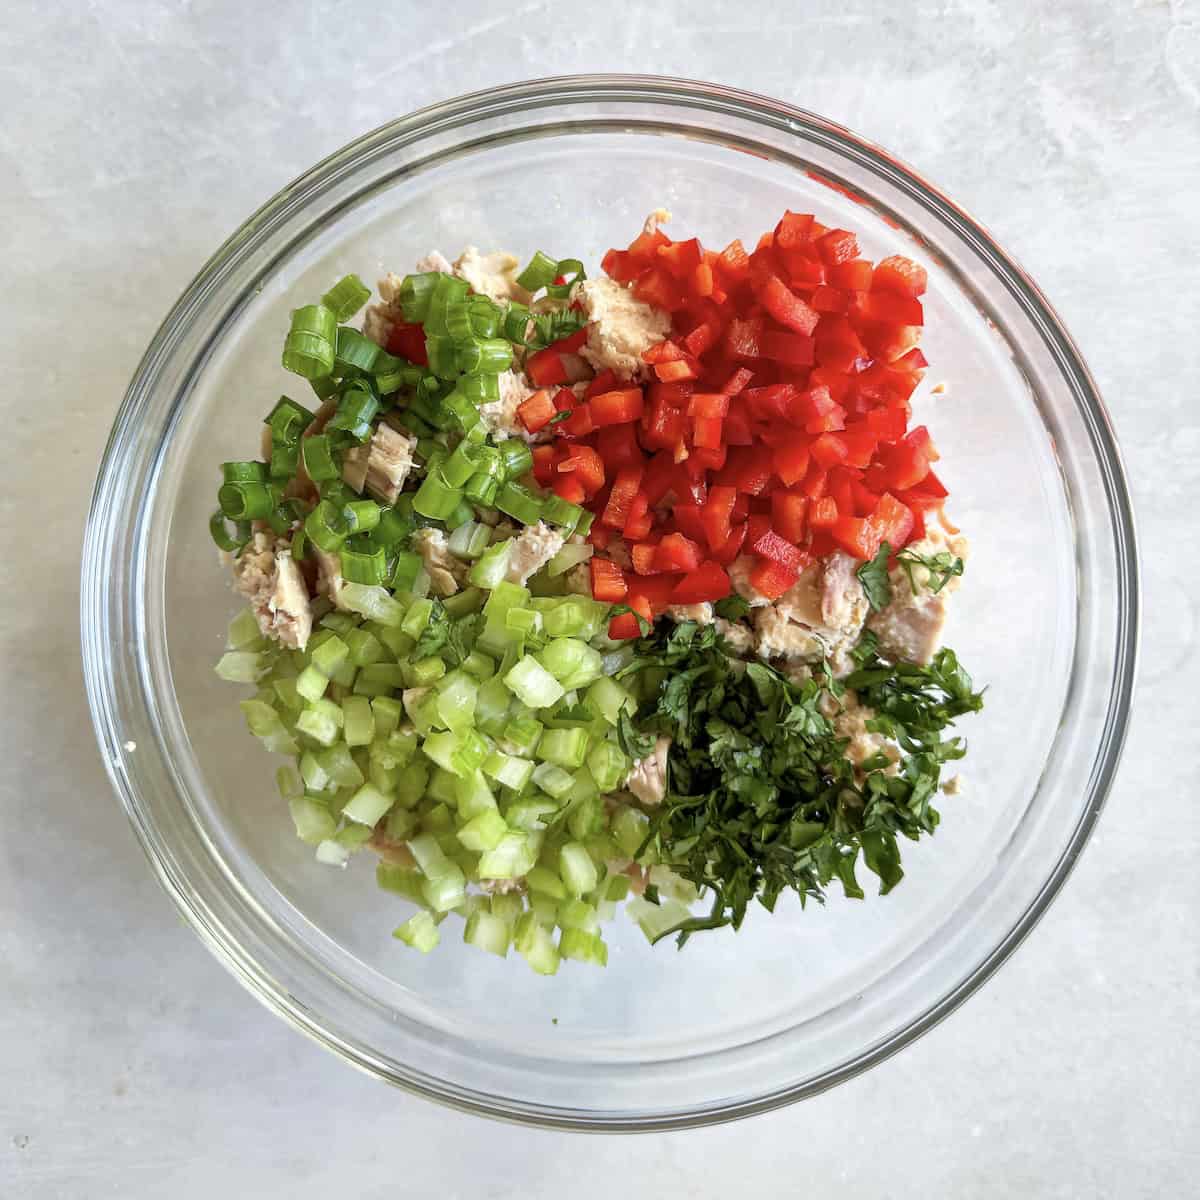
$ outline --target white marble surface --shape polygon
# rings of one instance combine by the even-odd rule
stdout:
[[[866,1197],[1152,1197],[1194,1195],[1200,1131],[1200,977],[1195,695],[1200,463],[1200,220],[1200,6],[1193,0],[952,0],[948,3],[610,1],[595,8],[542,0],[504,4],[10,2],[0,23],[0,309],[5,327],[0,555],[7,582],[0,615],[0,1143],[0,1195],[9,1200],[114,1197],[466,1197],[799,1195]],[[416,106],[476,87],[543,74],[609,68],[712,78],[779,96],[842,121],[916,164],[986,222],[1044,286],[1089,356],[1122,438],[1141,516],[1146,590],[1142,703],[1110,809],[1068,887],[1029,943],[975,999],[911,1050],[834,1093],[744,1125],[670,1136],[589,1139],[514,1129],[440,1110],[355,1074],[258,1007],[184,928],[151,876],[103,777],[88,722],[77,656],[77,553],[94,466],[125,383],[160,317],[210,251],[260,200],[350,136]]]

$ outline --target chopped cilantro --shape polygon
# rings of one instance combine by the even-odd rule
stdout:
[[[730,621],[736,621],[748,614],[750,610],[750,606],[747,600],[739,594],[734,593],[715,603],[715,612],[717,616]]]
[[[884,541],[874,558],[858,567],[855,573],[859,579],[871,610],[878,611],[891,604],[892,594],[888,570],[888,560],[891,555],[890,543]]]
[[[964,571],[964,564],[963,560],[947,551],[941,551],[933,555],[922,555],[906,548],[897,555],[897,562],[905,570],[913,595],[917,593],[918,587],[913,570],[914,566],[923,566],[928,573],[926,577],[926,585],[931,592],[935,594],[941,591],[951,577],[961,577]]]
[[[961,740],[940,736],[957,716],[980,709],[983,700],[951,651],[942,650],[929,666],[887,663],[878,657],[874,638],[867,634],[855,654],[856,671],[842,682],[876,711],[867,728],[894,740],[902,752],[894,773],[884,774],[890,760],[881,753],[855,769],[828,713],[835,712],[844,689],[827,671],[795,684],[764,663],[734,664],[722,650],[716,629],[685,621],[639,640],[634,661],[619,674],[663,673],[663,680],[632,721],[623,715],[618,734],[625,753],[641,758],[652,749],[654,733],[671,736],[667,796],[653,813],[646,843],[666,866],[712,896],[711,910],[668,929],[682,946],[693,932],[730,925],[739,928],[753,899],[771,912],[784,890],[795,890],[802,902],[824,900],[824,888],[836,878],[849,898],[864,895],[854,873],[859,854],[886,894],[903,878],[897,836],[913,839],[935,830],[939,817],[931,802],[939,785],[941,764],[963,756]]]

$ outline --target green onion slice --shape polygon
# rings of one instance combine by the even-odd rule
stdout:
[[[337,322],[342,323],[358,312],[370,297],[371,291],[356,274],[347,274],[323,295],[321,301],[322,305],[332,311]]]

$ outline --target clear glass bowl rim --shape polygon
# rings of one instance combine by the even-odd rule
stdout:
[[[355,139],[298,177],[249,217],[208,260],[162,322],[130,382],[99,467],[85,534],[81,594],[81,634],[86,688],[95,729],[109,778],[158,879],[197,934],[255,997],[295,1027],[367,1073],[453,1107],[493,1117],[577,1130],[640,1131],[690,1127],[747,1116],[814,1095],[861,1073],[911,1043],[953,1011],[996,971],[1035,926],[1063,885],[1092,832],[1114,778],[1127,733],[1136,673],[1140,604],[1135,522],[1123,465],[1110,420],[1093,379],[1063,323],[1035,283],[976,220],[908,165],[842,126],[810,112],[764,96],[712,83],[636,74],[597,74],[532,80],[465,95],[415,111]],[[325,1029],[317,1016],[301,1007],[256,964],[199,903],[193,889],[172,870],[160,845],[160,835],[121,764],[121,720],[103,647],[113,614],[131,601],[128,580],[114,580],[101,555],[109,548],[112,516],[106,498],[136,429],[135,410],[195,304],[262,230],[278,223],[307,198],[398,141],[411,144],[427,132],[467,128],[482,118],[531,110],[567,100],[670,106],[700,113],[711,110],[821,138],[872,168],[948,225],[1001,278],[1048,344],[1080,410],[1103,482],[1115,552],[1118,592],[1115,664],[1101,738],[1090,775],[1088,802],[1056,868],[1022,916],[970,976],[892,1038],[822,1076],[768,1096],[662,1118],[621,1121],[498,1104],[427,1078],[403,1078]]]

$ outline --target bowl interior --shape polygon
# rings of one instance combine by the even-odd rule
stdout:
[[[408,152],[374,169],[315,217],[296,220],[289,237],[227,301],[186,366],[148,480],[138,575],[149,700],[176,786],[168,837],[188,838],[192,894],[219,894],[238,919],[198,899],[220,944],[237,924],[245,972],[307,1017],[308,1027],[385,1076],[512,1115],[589,1114],[600,1121],[727,1111],[828,1078],[919,1024],[991,957],[1055,872],[1088,802],[1057,783],[1069,738],[1089,755],[1097,734],[1063,717],[1078,686],[1081,643],[1108,638],[1112,619],[1087,616],[1080,589],[1094,587],[1080,530],[1081,482],[1090,462],[1067,389],[992,272],[916,205],[906,206],[803,135],[766,142],[663,115],[656,119],[513,125],[423,157]],[[755,908],[743,928],[651,948],[623,918],[612,924],[608,970],[569,964],[550,980],[459,944],[453,921],[438,952],[418,956],[389,936],[408,908],[374,886],[372,856],[359,854],[344,873],[319,865],[295,836],[272,776],[277,765],[244,729],[236,689],[213,676],[227,621],[239,607],[206,533],[220,461],[256,450],[261,418],[282,391],[306,402],[307,385],[278,366],[289,310],[310,301],[347,270],[371,281],[436,247],[453,256],[463,245],[578,256],[594,271],[606,247],[628,243],[648,211],[662,204],[675,214],[669,232],[720,247],[736,236],[750,245],[789,207],[857,232],[865,257],[909,253],[930,267],[924,350],[932,362],[915,407],[939,444],[952,517],[971,538],[972,552],[947,639],[987,694],[985,712],[959,724],[970,745],[964,795],[943,798],[937,836],[902,848],[907,879],[890,897],[878,898],[864,869],[865,903],[832,894],[824,908],[784,901],[774,918]]]

